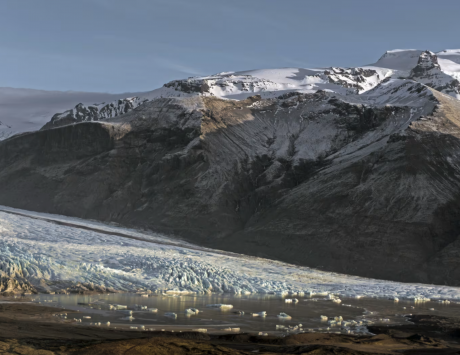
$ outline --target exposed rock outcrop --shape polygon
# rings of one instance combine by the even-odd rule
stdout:
[[[133,98],[120,99],[107,104],[104,103],[85,106],[81,103],[77,104],[74,108],[61,113],[55,114],[48,123],[43,126],[42,129],[49,129],[63,126],[80,122],[95,121],[111,118],[127,113],[146,101],[146,99],[142,99],[138,97],[131,97]]]
[[[460,83],[458,79],[444,72],[438,62],[438,58],[434,52],[426,51],[421,53],[417,64],[412,70],[410,75],[410,79],[420,82],[439,91],[455,97],[460,95]]]

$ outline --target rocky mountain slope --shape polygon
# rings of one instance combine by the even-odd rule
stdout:
[[[75,123],[86,121],[96,121],[114,117],[124,114],[132,110],[141,104],[147,99],[142,100],[138,97],[129,97],[131,98],[119,99],[109,103],[95,104],[87,106],[81,103],[80,103],[73,108],[62,113],[58,113],[53,116],[50,121],[45,124],[41,129],[48,129]]]
[[[442,56],[425,51],[393,51],[387,53],[375,64],[360,68],[286,69],[230,73],[171,82],[151,93],[148,100],[122,114],[77,120],[66,114],[65,124],[10,138],[0,143],[0,204],[27,209],[109,221],[175,234],[203,245],[357,275],[397,280],[460,285],[460,228],[458,224],[460,209],[460,104],[456,82],[460,66],[457,51],[446,51]]]
[[[47,124],[56,112],[63,112],[76,105],[80,104],[91,107],[94,103],[109,102],[120,99],[124,100],[128,96],[135,97],[140,95],[140,93],[128,93],[115,94],[67,91],[68,92],[38,90],[19,88],[0,87],[0,141],[13,135],[31,131],[35,131]]]

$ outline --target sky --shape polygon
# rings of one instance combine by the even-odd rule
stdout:
[[[69,90],[114,93],[148,91],[159,87],[171,80],[222,72],[266,68],[295,67],[357,66],[375,62],[386,50],[408,48],[438,50],[460,48],[459,24],[460,0],[320,0],[233,0],[229,1],[205,0],[0,0],[0,87],[28,88],[50,90]]]

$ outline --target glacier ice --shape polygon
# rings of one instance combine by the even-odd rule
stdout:
[[[211,308],[230,309],[234,308],[233,307],[233,305],[225,304],[207,304],[209,305],[206,305],[206,307]]]
[[[281,319],[290,319],[293,318],[289,315],[283,312],[281,312],[277,317]],[[285,326],[281,326],[279,327],[283,327]]]
[[[222,293],[245,294],[266,293],[282,296],[289,295],[325,296],[338,303],[341,297],[359,297],[388,298],[420,302],[443,300],[460,301],[460,288],[456,287],[403,283],[363,278],[312,269],[271,260],[235,254],[230,255],[222,252],[189,244],[183,241],[158,234],[138,231],[80,219],[1,207],[0,216],[0,275],[9,277],[26,279],[40,291],[51,293],[63,289],[71,293],[74,288],[81,290],[98,291],[117,290],[147,293],[151,291],[171,296],[193,292],[198,293],[218,292]],[[114,309],[127,309],[127,305],[112,305]],[[211,305],[224,309],[224,304]],[[21,213],[25,216],[13,214],[7,212]]]

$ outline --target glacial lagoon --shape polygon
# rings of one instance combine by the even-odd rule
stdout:
[[[356,298],[343,298],[340,304],[326,297],[281,297],[277,295],[242,295],[219,294],[199,295],[155,294],[143,295],[131,293],[116,293],[114,294],[80,295],[53,295],[43,294],[26,297],[36,303],[66,309],[66,311],[56,313],[55,317],[60,317],[84,326],[109,327],[128,330],[185,331],[204,329],[209,333],[246,332],[258,334],[282,335],[300,332],[337,332],[351,334],[368,334],[367,325],[403,324],[408,322],[407,314],[431,314],[441,316],[460,317],[460,304],[453,302],[447,304],[438,301],[420,302],[401,300],[397,302],[388,299]],[[207,307],[212,304],[224,304],[234,306],[230,308]],[[186,314],[186,310],[192,308],[199,309],[198,314]],[[278,318],[279,313],[285,313],[293,318],[288,319]],[[268,314],[264,317],[256,314],[264,311]],[[126,309],[116,310],[114,304]],[[321,320],[321,316],[327,316],[329,321]],[[293,303],[287,303],[285,299],[293,299]],[[170,315],[175,312],[176,317]]]

